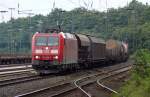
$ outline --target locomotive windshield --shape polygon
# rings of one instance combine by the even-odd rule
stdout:
[[[36,40],[36,46],[46,46],[47,42],[46,44],[47,41],[47,38],[45,37],[37,37]]]
[[[35,42],[36,46],[57,46],[58,44],[58,37],[54,37],[50,36],[51,37],[37,37],[36,40],[36,44]]]
[[[48,46],[57,46],[58,44],[58,37],[54,37],[50,36],[48,39]]]

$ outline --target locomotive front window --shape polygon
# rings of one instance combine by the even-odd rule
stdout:
[[[58,37],[54,37],[50,36],[48,39],[48,46],[57,46],[58,44]]]
[[[37,37],[36,40],[36,46],[46,46],[47,38],[45,37]]]

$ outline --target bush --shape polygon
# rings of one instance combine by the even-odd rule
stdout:
[[[134,68],[135,73],[137,73],[140,77],[144,78],[142,77],[149,77],[150,75],[150,51],[146,49],[140,49],[142,50],[138,50],[135,54],[134,56],[135,64],[135,70]]]
[[[149,67],[150,63],[150,51],[146,49],[140,49],[142,50],[138,50],[134,55],[134,59],[135,63],[134,66],[133,70],[134,69],[131,75],[131,79],[126,83],[125,84],[120,90],[119,95],[113,95],[113,97],[150,97],[150,65]]]

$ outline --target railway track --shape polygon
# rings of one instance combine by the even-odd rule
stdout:
[[[17,64],[5,65],[0,65],[0,69],[7,68],[13,68],[17,67],[20,68],[27,67],[31,67],[31,63],[26,63],[28,64],[24,63],[26,64]]]
[[[0,65],[0,68],[5,68],[9,67],[22,66],[30,66],[32,64],[30,63],[26,63],[24,64],[12,64],[10,65],[11,64],[7,65],[4,64]]]
[[[13,78],[14,79],[20,77],[18,76],[30,75],[36,72],[31,68],[30,64],[28,67],[24,66],[18,66],[10,67],[6,67],[0,68],[0,81],[3,80],[8,79],[12,79]]]
[[[29,92],[19,95],[15,96],[16,97],[58,97],[60,96],[70,94],[71,92],[78,91],[81,93],[81,90],[84,94],[85,95],[91,97],[90,94],[86,93],[86,92],[82,87],[92,83],[96,82],[97,79],[104,79],[110,76],[116,75],[122,72],[125,72],[130,70],[131,68],[131,66],[123,66],[125,67],[121,67],[116,69],[116,68],[112,70],[104,71],[105,72],[101,71],[98,73],[88,76],[80,78],[76,80],[66,81],[59,82],[48,87],[44,88]],[[66,96],[62,96],[64,97]],[[70,97],[69,95],[68,97]]]
[[[4,86],[15,84],[24,82],[38,79],[42,78],[38,76],[32,68],[31,70],[31,65],[25,66],[18,66],[14,65],[16,66],[6,67],[0,68],[0,85],[1,87]]]
[[[29,68],[30,69],[17,70],[8,71],[0,72],[0,77],[11,76],[12,74],[12,76],[16,74],[17,75],[30,72],[34,72],[34,70]]]
[[[34,70],[31,69],[24,71],[25,70],[21,71],[23,70],[15,72],[11,72],[5,73],[0,75],[0,81],[11,79],[15,79],[16,77],[16,79],[20,77],[28,76],[32,75],[36,75],[36,72]]]
[[[19,76],[26,74],[30,74],[37,73],[32,69],[27,69],[23,70],[11,71],[0,72],[0,79],[7,78],[11,77],[10,78],[12,77]]]
[[[44,78],[37,75],[29,75],[31,76],[27,75],[29,76],[23,76],[16,78],[7,79],[3,80],[0,80],[0,87],[10,85],[21,83],[29,81],[38,80]]]
[[[95,82],[99,83],[96,85],[103,85],[101,84],[100,84],[100,80],[103,80],[113,76],[118,75],[122,73],[124,73],[131,69],[131,67],[127,67],[125,68],[121,68],[118,70],[119,69],[113,70],[108,72],[103,74],[104,75],[99,76],[99,74],[97,75],[98,74],[90,76],[88,76],[77,80],[73,83],[77,86],[75,87],[79,87],[77,88],[82,91],[85,95],[85,96],[90,97],[95,97],[97,96],[92,96],[96,94],[91,95],[93,94],[90,94],[90,91],[86,91],[86,89],[90,84],[94,84]],[[111,91],[115,92],[117,91],[113,91],[115,90],[108,88],[104,88],[106,89],[113,90]]]
[[[10,71],[14,71],[27,69],[31,69],[33,67],[30,65],[25,65],[23,66],[17,66],[5,67],[1,67],[0,70],[0,74],[1,72]]]
[[[96,82],[98,86],[99,90],[98,88],[99,91],[98,92],[103,95],[100,96],[104,97],[108,97],[113,95],[111,94],[117,94],[118,96],[119,97],[125,97],[123,95],[119,95],[121,94],[117,91],[115,91],[119,89],[119,87],[121,87],[124,82],[128,80],[127,76],[128,77],[129,76],[129,72],[124,72],[126,73],[123,72],[118,74],[117,74],[113,76],[107,76],[106,78],[102,79],[98,79]],[[97,96],[94,95],[94,97],[99,97],[99,95]]]

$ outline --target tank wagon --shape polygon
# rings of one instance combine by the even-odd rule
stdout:
[[[127,52],[127,48],[125,49],[125,47],[122,42],[121,44],[122,48],[120,50],[120,45],[116,44],[117,45],[113,47],[113,43],[109,42],[110,41],[106,42],[102,39],[87,35],[80,34],[62,33],[64,32],[56,33],[38,33],[38,32],[34,34],[32,40],[32,67],[39,73],[44,73],[61,72],[65,70],[72,70],[80,68],[87,68],[94,66],[94,64],[99,63],[104,63],[107,61],[115,61],[117,60],[122,61],[123,58],[125,58],[124,55],[126,53],[125,51],[126,49]],[[123,57],[120,59],[117,57],[121,55]],[[112,44],[112,47],[108,45]],[[122,51],[123,49],[123,53]]]
[[[106,53],[108,61],[111,62],[119,62],[126,61],[128,58],[128,47],[127,43],[122,42],[115,40],[109,39],[111,40],[107,40],[106,43],[106,51],[107,55]]]

